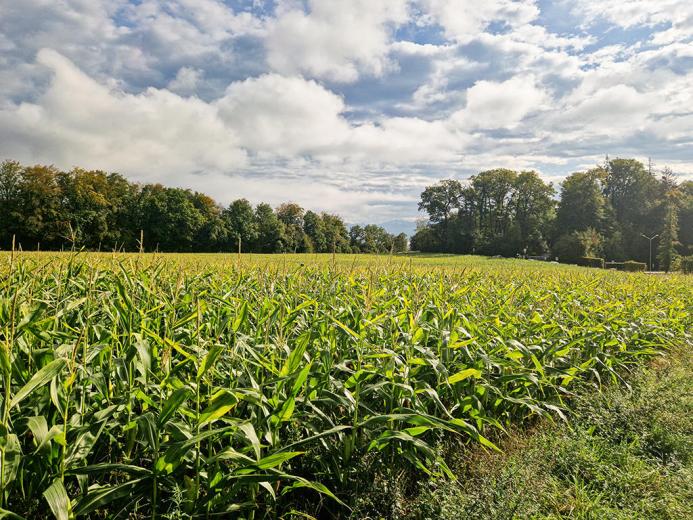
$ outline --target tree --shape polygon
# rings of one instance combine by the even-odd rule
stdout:
[[[322,221],[322,226],[324,233],[326,246],[328,252],[332,252],[334,247],[334,252],[351,252],[351,250],[348,231],[344,222],[339,216],[323,212],[320,217]]]
[[[144,246],[146,250],[177,251],[192,251],[197,237],[204,224],[203,216],[193,203],[193,195],[190,191],[177,188],[168,188],[156,183],[156,185],[145,185],[139,195],[137,206],[137,221],[144,235]]]
[[[319,215],[314,212],[309,210],[305,214],[303,218],[304,227],[303,228],[305,233],[310,240],[313,252],[323,253],[331,251],[331,242],[328,246],[325,230],[325,222]]]
[[[112,214],[114,207],[119,201],[110,198],[109,182],[108,175],[101,171],[89,171],[80,168],[76,168],[66,173],[62,172],[58,173],[57,180],[61,194],[61,207],[60,212],[68,222],[77,245],[93,249],[101,247],[110,249],[113,245],[110,234],[110,226],[114,224]]]
[[[517,179],[517,173],[507,169],[495,169],[481,172],[470,179],[475,203],[477,225],[475,230],[476,240],[475,246],[482,252],[489,254],[496,252],[501,252],[505,254],[512,253],[512,245],[508,243],[507,237],[512,221],[512,197],[514,193],[514,186]]]
[[[439,224],[439,228],[441,233],[441,240],[446,245],[449,241],[449,224],[453,214],[459,206],[459,203],[463,188],[460,182],[452,179],[443,180],[432,186],[426,187],[422,193],[418,207],[419,211],[425,211],[429,217],[429,221],[433,224]]]
[[[253,250],[262,253],[273,253],[282,252],[284,248],[284,240],[285,226],[278,218],[271,206],[265,203],[261,203],[256,206],[255,211],[255,220],[257,227],[257,236],[252,245]]]
[[[608,209],[608,202],[602,191],[602,184],[605,174],[604,170],[598,168],[583,172],[573,173],[565,179],[561,185],[561,194],[556,217],[556,225],[560,234],[564,234],[592,228],[601,232],[607,227]]]
[[[302,207],[295,203],[283,203],[277,209],[276,214],[278,218],[285,226],[285,246],[287,251],[295,253],[300,252],[306,252],[306,247],[305,234],[303,230],[303,221],[304,211]]]
[[[436,234],[432,227],[424,222],[419,222],[415,232],[411,238],[410,244],[410,248],[412,251],[425,252],[436,252],[440,251],[440,243]]]
[[[651,235],[657,233],[656,224],[659,219],[657,215],[659,203],[658,188],[658,183],[656,179],[641,162],[633,159],[613,159],[606,163],[606,174],[603,185],[603,191],[613,210],[614,222],[613,230],[619,230],[622,235],[622,248],[626,257],[643,261],[648,259],[648,246],[640,238],[641,234]]]
[[[676,250],[678,243],[678,202],[679,194],[675,187],[667,193],[665,201],[666,210],[659,239],[657,260],[658,258],[659,268],[669,272],[677,255]]]
[[[584,172],[573,173],[564,180],[561,186],[561,195],[556,214],[556,237],[552,250],[556,256],[574,261],[581,256],[587,256],[575,233],[590,230],[604,238],[612,236],[609,221],[611,213],[610,205],[603,192],[602,187],[606,174],[605,170],[601,168],[597,168]],[[616,250],[621,244],[616,244],[612,246]],[[578,249],[582,248],[582,251],[575,251],[575,243]]]
[[[394,237],[393,248],[393,252],[399,253],[406,252],[408,248],[408,242],[406,233],[401,233]]]
[[[599,257],[602,250],[603,238],[601,234],[593,228],[586,228],[588,229],[562,234],[554,245],[553,252],[561,261],[574,263],[583,257]]]
[[[26,249],[35,249],[40,243],[45,248],[59,248],[65,242],[70,242],[69,216],[61,211],[61,191],[57,181],[58,171],[54,166],[35,165],[23,168],[21,177],[19,199],[22,217],[21,221],[19,242]]]
[[[225,222],[223,218],[223,212],[219,205],[211,198],[201,193],[195,192],[191,198],[193,204],[200,214],[202,223],[198,230],[195,240],[194,246],[195,250],[204,251],[220,251],[226,249],[228,237],[228,230]],[[254,220],[254,216],[251,208],[250,216]]]
[[[526,247],[529,254],[541,254],[546,252],[551,227],[555,213],[555,203],[553,199],[555,191],[552,185],[544,183],[535,171],[527,171],[519,174],[515,180],[512,201],[513,220],[517,227],[518,233],[518,242],[516,249],[522,249]]]
[[[12,242],[12,237],[21,233],[22,209],[20,206],[22,175],[22,168],[21,164],[15,161],[6,160],[0,166],[0,249],[5,248],[10,249]]]
[[[355,225],[350,228],[349,233],[350,244],[352,251],[356,253],[360,253],[367,252],[366,250],[365,233],[363,227],[359,225]]]
[[[230,204],[222,213],[222,217],[226,230],[226,249],[232,251],[239,251],[239,244],[241,250],[250,251],[250,245],[257,239],[258,231],[258,226],[253,209],[248,200],[244,199],[237,199]]]
[[[684,181],[679,187],[680,196],[679,225],[679,238],[682,255],[693,255],[693,181]]]

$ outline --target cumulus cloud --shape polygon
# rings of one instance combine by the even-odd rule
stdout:
[[[124,171],[134,176],[148,175],[164,181],[166,172],[222,170],[240,166],[245,163],[245,154],[238,146],[237,139],[227,128],[213,107],[195,98],[183,98],[168,91],[151,88],[137,95],[114,91],[90,78],[65,57],[53,50],[45,49],[38,52],[37,63],[51,70],[52,79],[48,88],[34,103],[24,102],[0,110],[1,154],[29,161],[40,161],[68,166],[75,165]]]
[[[268,63],[275,71],[286,74],[305,73],[315,77],[340,82],[352,82],[357,80],[362,73],[379,76],[392,65],[388,58],[393,28],[407,20],[407,0],[310,0],[307,12],[300,6],[282,9],[278,17],[270,24],[266,42]]]
[[[541,110],[548,99],[546,92],[536,84],[536,79],[532,76],[517,76],[503,82],[479,81],[474,86],[467,90],[467,102],[465,108],[453,114],[452,121],[460,127],[489,129],[500,128],[512,128],[522,121],[525,116],[534,111]]]
[[[576,1],[547,3],[530,0],[285,0],[252,3],[215,0],[62,0],[0,1],[0,156],[22,160],[120,171],[133,179],[188,187],[209,193],[224,203],[237,196],[276,203],[290,198],[312,208],[338,211],[353,222],[414,218],[420,188],[444,176],[461,178],[489,167],[536,168],[550,179],[594,163],[606,154],[653,158],[684,175],[693,176],[693,52],[693,4],[685,0]]]
[[[237,131],[241,145],[253,151],[289,156],[309,154],[316,155],[344,141],[350,129],[349,125],[340,115],[345,109],[344,100],[313,81],[307,81],[299,77],[286,77],[276,74],[268,74],[231,84],[223,97],[215,103],[223,120]]]
[[[491,23],[497,21],[512,27],[524,25],[534,20],[539,15],[539,9],[534,0],[488,0],[481,2],[474,0],[424,0],[423,5],[424,19],[428,18],[443,27],[447,36],[452,39],[459,41],[467,41],[473,38],[488,27]]]

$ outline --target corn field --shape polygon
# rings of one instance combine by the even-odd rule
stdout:
[[[693,283],[690,277],[615,273],[529,262],[476,259],[331,256],[143,255],[3,253],[0,257],[0,333],[2,381],[0,440],[1,469],[0,518],[246,518],[347,518],[365,464],[400,466],[428,478],[454,478],[437,448],[441,438],[494,450],[494,440],[509,426],[541,415],[561,419],[576,385],[601,386],[621,379],[633,366],[676,345],[690,342]]]

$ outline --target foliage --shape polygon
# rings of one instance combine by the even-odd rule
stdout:
[[[693,272],[693,256],[688,256],[680,258],[680,262],[681,270],[686,274],[692,274]]]
[[[631,260],[623,262],[623,267],[625,271],[629,272],[633,272],[646,271],[647,267],[647,264],[643,262],[631,261]]]
[[[628,385],[612,386],[599,395],[584,387],[573,400],[574,412],[563,422],[538,424],[529,429],[516,429],[500,443],[505,453],[458,453],[450,466],[460,477],[457,482],[435,481],[415,484],[398,496],[390,490],[389,510],[396,509],[397,515],[377,514],[388,509],[379,504],[379,510],[370,506],[377,492],[361,500],[365,507],[353,518],[386,516],[405,520],[443,518],[499,519],[522,518],[545,519],[572,518],[610,518],[622,520],[637,518],[663,520],[693,518],[693,427],[693,353],[686,343],[665,359],[658,359],[649,370],[628,377]],[[407,483],[409,476],[399,474],[396,482]],[[383,470],[377,479],[387,476]]]
[[[676,246],[679,244],[678,239],[678,203],[679,193],[673,186],[665,196],[664,202],[665,210],[663,226],[659,242],[657,258],[661,269],[667,272],[670,271],[677,257]]]
[[[426,252],[475,253],[507,256],[544,254],[549,250],[563,262],[576,262],[581,256],[603,256],[611,260],[622,261],[631,258],[641,262],[649,259],[649,243],[641,237],[660,234],[658,261],[660,269],[669,270],[677,254],[691,254],[693,246],[693,182],[689,181],[677,186],[672,171],[665,167],[659,180],[637,160],[616,158],[605,162],[602,166],[569,175],[561,184],[560,201],[553,201],[554,189],[534,172],[517,172],[504,169],[488,170],[471,177],[467,185],[455,180],[447,180],[426,188],[422,194],[419,208],[429,215],[428,225],[418,228],[411,241],[413,249]]]
[[[3,380],[0,508],[30,518],[45,518],[49,510],[58,518],[150,518],[170,516],[266,518],[286,517],[293,511],[312,516],[346,515],[366,485],[365,468],[387,467],[439,479],[452,478],[447,462],[436,447],[441,439],[493,447],[488,438],[511,425],[540,416],[560,416],[577,381],[598,387],[609,380],[618,380],[629,367],[684,340],[691,327],[692,286],[686,276],[648,278],[517,260],[484,261],[478,258],[416,257],[176,255],[7,253],[0,256],[0,366]]]
[[[605,262],[603,258],[591,257],[583,257],[579,259],[578,264],[586,267],[603,268],[605,267]]]
[[[622,271],[631,272],[642,272],[647,270],[647,264],[643,262],[631,261],[627,261],[623,262],[605,262],[605,269],[614,269]]]
[[[53,167],[39,166],[25,167],[14,161],[4,161],[0,166],[0,249],[11,249],[13,238],[19,249],[31,250],[85,249],[89,250],[150,251],[212,252],[231,251],[270,253],[299,252],[339,253],[344,252],[401,252],[407,249],[406,235],[395,237],[379,226],[366,226],[367,237],[362,244],[352,244],[345,223],[341,217],[327,213],[315,214],[294,203],[281,204],[276,210],[263,202],[254,208],[247,199],[237,199],[223,209],[212,198],[200,193],[154,184],[132,184],[119,174],[76,168],[68,172],[62,172]]]

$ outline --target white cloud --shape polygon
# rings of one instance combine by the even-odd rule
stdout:
[[[189,95],[194,94],[203,77],[203,71],[188,67],[181,67],[178,71],[175,78],[168,83],[167,88],[172,91],[184,95]]]
[[[119,170],[137,177],[164,179],[168,173],[231,169],[245,164],[245,153],[238,147],[236,137],[229,131],[213,107],[195,98],[183,98],[165,90],[151,89],[136,95],[113,91],[91,79],[60,54],[45,48],[38,53],[37,62],[52,71],[53,77],[49,87],[34,104],[26,102],[0,109],[0,153],[26,161],[42,161],[68,167],[74,165]]]
[[[407,0],[310,0],[308,13],[300,7],[287,8],[281,11],[277,19],[270,23],[266,42],[268,63],[273,70],[285,74],[304,73],[317,78],[323,78],[339,82],[354,82],[363,73],[380,76],[392,65],[388,58],[392,28],[407,20]]]
[[[286,77],[276,74],[267,74],[262,76],[231,84],[223,97],[215,103],[225,123],[236,130],[241,145],[253,151],[288,156],[308,154],[316,155],[344,141],[351,128],[340,115],[345,109],[343,99],[313,81],[307,81],[299,77]]]
[[[518,76],[502,82],[480,81],[467,90],[467,100],[466,107],[452,115],[452,122],[461,128],[479,129],[511,128],[518,125],[529,113],[542,109],[549,99],[547,93],[536,83],[536,79],[532,76]]]
[[[606,20],[616,25],[626,28],[642,25],[649,26],[670,22],[675,25],[690,18],[693,11],[693,5],[687,0],[622,0],[615,2],[606,2],[599,0],[574,0],[573,5],[573,11],[585,19],[586,23],[591,23],[598,19]]]
[[[543,168],[553,176],[592,164],[607,151],[613,155],[653,156],[659,164],[692,172],[693,100],[693,4],[683,0],[650,0],[557,2],[540,15],[542,3],[529,0],[278,0],[252,9],[250,3],[215,0],[83,0],[0,2],[0,155],[25,161],[116,170],[138,180],[195,188],[225,202],[238,195],[274,203],[293,198],[308,207],[337,211],[354,221],[395,218],[414,210],[420,188],[440,177],[466,175],[488,167]]]
[[[498,21],[514,27],[530,23],[538,16],[539,10],[534,0],[488,0],[481,2],[477,0],[423,0],[423,12],[433,21],[441,25],[450,39],[465,42],[475,37],[493,22]]]

